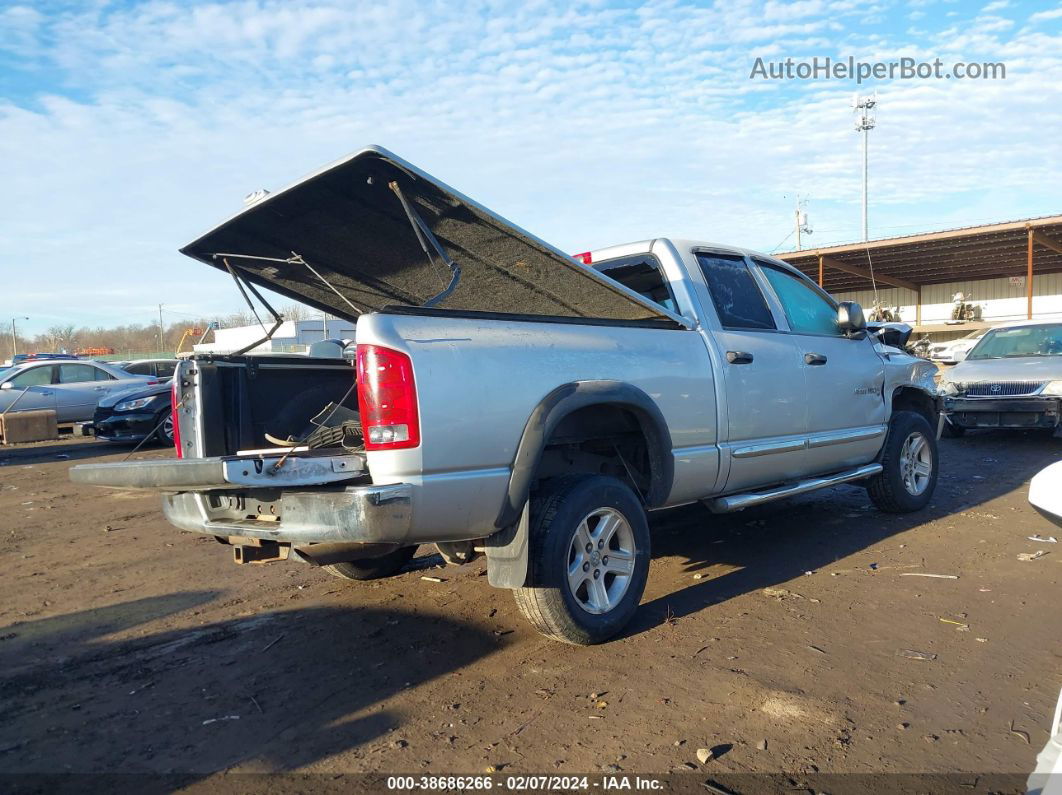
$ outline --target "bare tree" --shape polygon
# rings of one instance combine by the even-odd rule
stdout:
[[[310,319],[315,315],[315,311],[306,306],[301,304],[293,303],[283,309],[280,313],[285,320],[300,321]]]
[[[59,352],[64,350],[72,351],[75,346],[76,339],[75,332],[75,327],[71,325],[63,326],[57,325],[49,328],[43,334],[38,336],[36,341],[39,346],[42,342],[45,350],[52,352]]]

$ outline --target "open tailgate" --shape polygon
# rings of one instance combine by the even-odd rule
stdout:
[[[75,483],[126,489],[148,489],[173,492],[247,488],[288,488],[321,485],[353,480],[366,474],[364,458],[358,455],[324,455],[308,457],[287,456],[276,455],[249,457],[232,456],[194,459],[148,460],[113,463],[81,464],[70,468],[70,479]]]
[[[225,271],[228,265],[254,283],[338,316],[353,320],[361,313],[396,307],[423,307],[478,312],[612,320],[673,327],[679,324],[664,309],[625,287],[597,273],[382,148],[370,146],[282,190],[267,195],[182,249],[182,253]],[[427,234],[415,230],[418,218]],[[457,267],[456,273],[442,253]]]

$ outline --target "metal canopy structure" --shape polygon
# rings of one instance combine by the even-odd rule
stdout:
[[[1056,215],[921,234],[789,252],[776,255],[813,278],[830,293],[871,289],[874,281],[880,286],[906,288],[918,292],[921,308],[921,285],[1025,275],[1028,300],[1028,317],[1032,318],[1033,274],[1062,272],[1062,215]]]

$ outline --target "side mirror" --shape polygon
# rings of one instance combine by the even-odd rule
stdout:
[[[851,335],[858,332],[865,331],[866,327],[866,323],[862,308],[858,303],[845,301],[839,304],[837,310],[837,325],[846,335]]]
[[[9,390],[14,388],[14,384],[10,381],[0,384],[0,390]]]

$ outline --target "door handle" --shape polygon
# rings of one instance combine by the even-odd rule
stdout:
[[[99,386],[98,386],[93,388],[94,391],[105,391],[107,387]]]
[[[53,394],[52,391],[41,391],[40,395],[45,396],[50,396]]]
[[[814,353],[805,353],[804,358],[805,364],[812,366],[823,365],[827,363],[827,358],[825,355]]]
[[[726,356],[728,363],[733,364],[749,364],[753,362],[754,358],[753,353],[738,351],[727,351]]]

